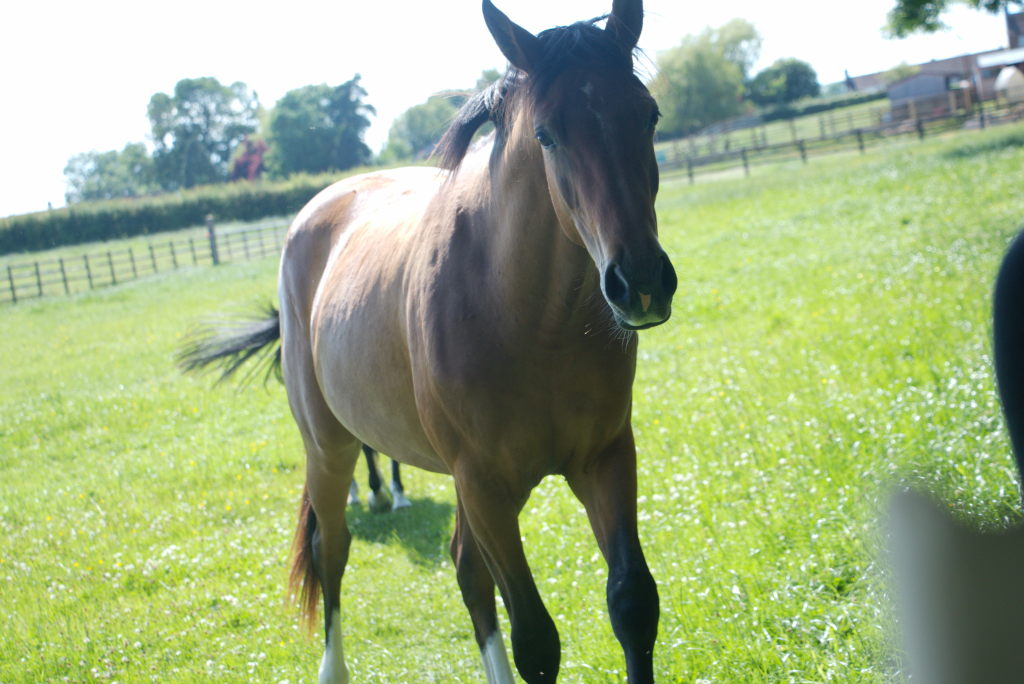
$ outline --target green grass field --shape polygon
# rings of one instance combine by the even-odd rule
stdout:
[[[684,177],[665,177],[658,207],[664,243],[681,278],[672,321],[642,335],[634,418],[640,454],[641,537],[661,594],[661,621],[655,663],[658,682],[896,681],[900,671],[885,572],[882,516],[891,489],[906,482],[938,492],[957,514],[990,528],[1018,522],[1016,476],[993,390],[989,344],[990,287],[1002,252],[1024,215],[1018,182],[1024,162],[1024,126],[781,167],[768,173],[689,186]],[[286,560],[302,484],[302,450],[279,385],[238,389],[178,375],[171,358],[189,326],[215,312],[260,304],[275,293],[276,263],[264,261],[184,271],[78,296],[0,308],[0,659],[0,682],[119,681],[308,682],[316,676],[321,637],[306,638],[284,593]],[[447,551],[455,499],[448,479],[407,469],[406,486],[415,506],[392,515],[352,511],[353,549],[342,595],[347,660],[357,682],[479,682],[484,678]],[[560,480],[551,477],[536,490],[521,518],[527,553],[563,641],[562,682],[622,682],[625,670],[603,606],[605,570],[580,507]]]

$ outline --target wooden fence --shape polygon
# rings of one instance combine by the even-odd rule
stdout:
[[[706,173],[741,167],[749,177],[753,165],[800,159],[805,164],[811,156],[858,148],[862,154],[867,147],[899,136],[914,135],[920,138],[950,130],[966,128],[983,129],[991,125],[1011,122],[1024,118],[1024,106],[1011,107],[944,96],[926,101],[914,101],[891,108],[863,109],[857,112],[828,112],[812,119],[805,118],[799,128],[794,120],[761,125],[714,135],[677,140],[660,147],[658,155],[659,167],[663,170],[686,169],[690,183],[694,182],[697,173]]]
[[[143,247],[124,247],[75,255],[7,263],[3,268],[4,283],[0,287],[0,303],[11,303],[48,296],[67,295],[114,285],[158,273],[190,266],[202,266],[253,259],[279,253],[286,227],[279,225],[216,230],[211,222],[205,235],[152,240]]]

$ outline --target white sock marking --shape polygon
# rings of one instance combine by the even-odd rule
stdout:
[[[340,613],[338,609],[334,609],[331,614],[327,636],[326,647],[320,667],[318,680],[319,684],[349,684],[349,673],[345,662],[342,644]]]
[[[350,485],[350,489],[347,503],[351,506],[352,505],[359,505],[360,501],[358,491],[358,486],[354,479]]]
[[[488,684],[514,684],[514,680],[507,656],[504,643],[500,629],[496,628],[494,632],[487,638],[481,652],[483,663],[487,678]]]
[[[405,497],[404,493],[395,486],[393,481],[391,485],[392,497],[392,511],[411,506],[411,502]]]

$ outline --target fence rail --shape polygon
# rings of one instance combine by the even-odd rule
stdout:
[[[806,164],[811,156],[857,148],[863,154],[867,147],[900,136],[915,135],[920,138],[959,128],[983,129],[991,125],[1016,121],[1024,117],[1024,105],[1011,106],[994,102],[973,102],[966,96],[951,91],[947,96],[905,102],[892,107],[829,112],[816,117],[805,117],[799,125],[794,120],[764,124],[717,134],[680,139],[659,148],[658,160],[661,170],[685,169],[692,184],[697,174],[742,167],[748,176],[753,165],[799,159]]]
[[[12,303],[49,296],[68,295],[110,286],[162,272],[190,266],[213,265],[227,262],[249,260],[279,253],[286,227],[282,225],[218,230],[209,222],[206,237],[193,236],[154,240],[143,247],[112,248],[108,250],[7,264],[3,267],[5,283],[0,284],[0,303]]]

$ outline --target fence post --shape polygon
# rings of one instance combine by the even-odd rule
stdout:
[[[244,258],[248,261],[250,258],[249,248],[247,236],[248,231],[244,231],[241,233],[243,244],[243,250]]]
[[[11,294],[12,303],[17,303],[17,297],[16,288],[11,265],[7,265],[7,271]]]
[[[217,243],[214,225],[214,218],[212,214],[208,214],[205,218],[208,238],[210,245],[211,256],[213,265],[217,265],[220,263]]]
[[[795,144],[798,140],[797,132],[794,119],[790,117],[789,121],[789,125],[792,138]]]
[[[58,261],[64,289],[66,296],[70,294],[69,286],[63,257],[59,257]]]
[[[687,158],[687,173],[690,186],[694,184],[694,176],[693,163],[691,158]]]
[[[741,156],[745,174],[746,177],[749,177],[750,173],[747,151],[744,147],[741,151]]]
[[[196,251],[195,247],[194,238],[190,236],[189,239],[189,246],[193,261],[193,265],[198,265],[198,260]]]
[[[36,280],[37,288],[37,293],[39,297],[43,297],[43,289],[40,270],[39,263],[38,261],[34,261],[34,271]]]
[[[865,147],[864,142],[863,133],[861,129],[856,129],[856,135],[857,141],[860,153],[863,154],[865,153]]]
[[[157,261],[155,255],[155,251],[152,243],[149,243],[148,246],[151,262],[153,268],[153,272],[157,274],[158,270]]]
[[[178,263],[173,241],[169,240],[168,243],[172,261],[173,269],[178,269]]]
[[[112,256],[112,252],[108,250],[107,253],[107,259],[110,273],[111,277],[111,284],[116,285],[117,283],[115,270],[113,261]]]
[[[915,119],[915,125],[919,138],[919,139],[923,140],[925,136],[925,132],[922,119]]]
[[[138,279],[137,268],[132,246],[128,250],[131,267],[133,279]]]
[[[88,253],[83,254],[83,259],[87,277],[88,285],[90,290],[94,289],[93,279],[89,262]]]
[[[807,163],[807,157],[805,145],[804,141],[802,139],[797,142],[798,148],[802,162]]]
[[[986,126],[986,120],[984,106],[984,102],[979,96],[978,102],[979,118],[980,128],[985,130]]]

